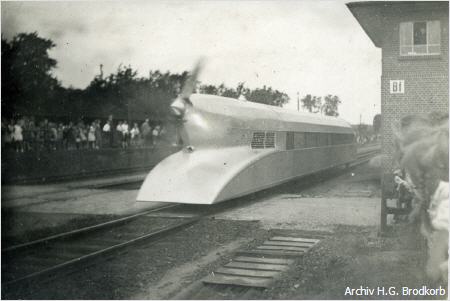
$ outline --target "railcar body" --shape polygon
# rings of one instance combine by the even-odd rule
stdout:
[[[182,125],[183,149],[160,162],[147,176],[138,194],[137,201],[147,201],[204,204],[212,204],[248,194],[274,186],[301,176],[348,163],[357,156],[353,130],[349,124],[342,119],[302,113],[245,101],[209,95],[193,94],[190,98],[192,105],[187,107]]]

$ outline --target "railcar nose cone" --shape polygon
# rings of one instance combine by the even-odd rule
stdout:
[[[180,117],[184,116],[186,109],[186,105],[184,101],[182,99],[178,98],[171,104],[171,106],[170,107],[172,112],[175,116]]]

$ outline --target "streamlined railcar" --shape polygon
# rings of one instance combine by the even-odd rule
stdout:
[[[179,130],[183,143],[183,149],[160,162],[147,176],[138,194],[137,201],[170,202],[196,204],[214,204],[265,189],[312,173],[347,164],[356,157],[356,147],[354,133],[350,125],[342,119],[314,114],[302,113],[246,101],[210,95],[194,94],[178,99],[171,105],[181,124]]]

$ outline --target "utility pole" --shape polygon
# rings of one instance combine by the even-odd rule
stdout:
[[[299,92],[297,92],[297,110],[299,113],[300,103],[299,96]]]

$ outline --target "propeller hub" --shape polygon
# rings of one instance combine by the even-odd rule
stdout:
[[[181,98],[177,98],[171,105],[170,107],[173,114],[178,117],[182,117],[185,115],[186,111],[186,102]]]

